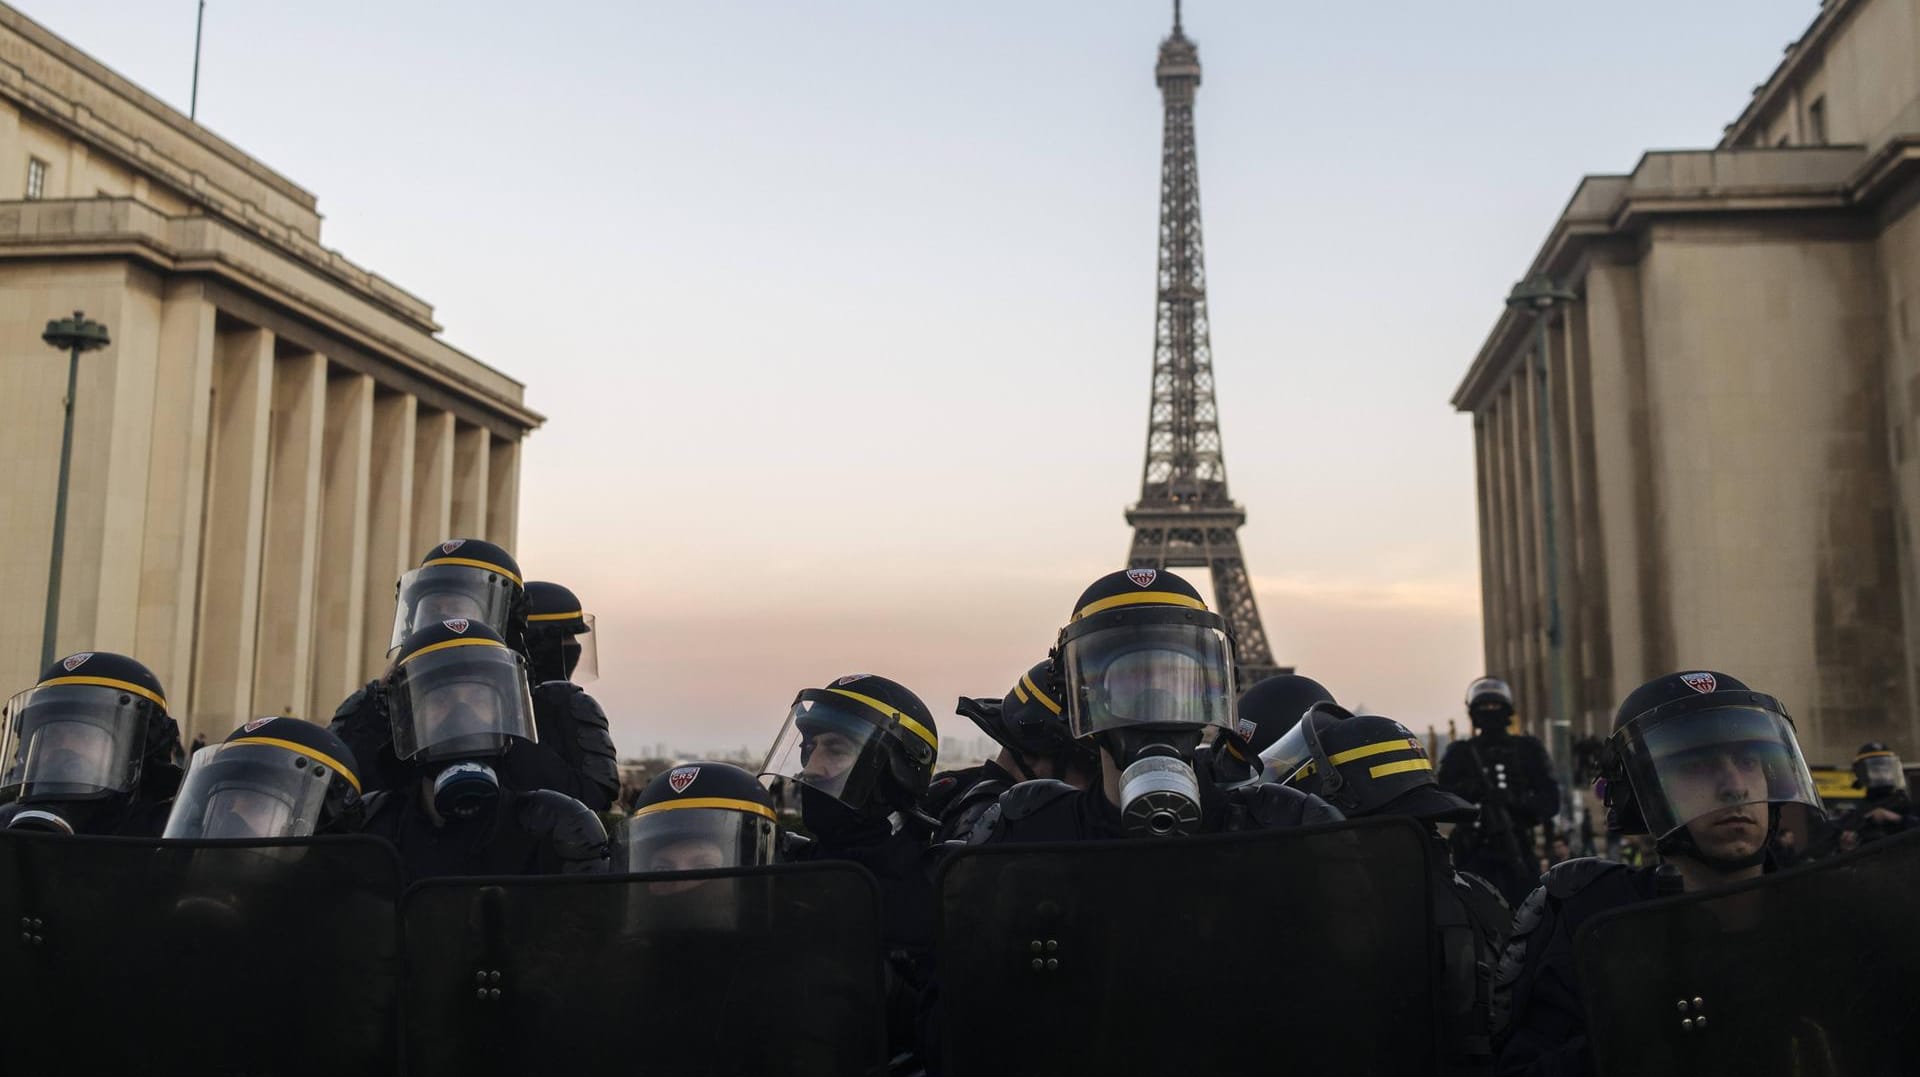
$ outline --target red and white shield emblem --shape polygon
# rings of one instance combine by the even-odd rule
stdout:
[[[462,618],[443,621],[444,627],[458,634],[464,634],[468,629],[470,625],[470,620]]]
[[[444,542],[439,547],[444,555],[451,555],[464,544],[465,539],[457,539]]]
[[[667,780],[670,788],[676,794],[682,793],[694,782],[700,770],[699,766],[687,766],[673,769],[669,772]]]
[[[276,720],[276,716],[270,716],[257,718],[247,723],[243,726],[243,731],[249,733],[254,732]]]
[[[864,673],[857,673],[844,676],[834,681],[832,685],[834,687],[844,686],[867,678],[872,675]]]
[[[1142,588],[1150,587],[1157,578],[1157,570],[1150,568],[1134,568],[1128,570],[1126,575],[1129,581]]]
[[[1248,719],[1237,719],[1237,733],[1244,740],[1251,742],[1258,728],[1256,723]]]
[[[1686,686],[1699,693],[1705,694],[1715,692],[1717,685],[1717,680],[1713,674],[1704,672],[1693,672],[1680,675],[1680,679]]]
[[[71,672],[78,668],[93,657],[94,652],[84,652],[69,656],[63,660],[62,665],[66,671]]]

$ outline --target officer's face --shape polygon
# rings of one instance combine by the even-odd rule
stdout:
[[[218,795],[209,805],[204,836],[210,838],[263,838],[282,836],[291,813],[287,805],[279,799],[251,790],[234,790]]]
[[[1687,827],[1696,845],[1710,856],[1737,858],[1755,853],[1766,840],[1768,782],[1762,753],[1749,746],[1737,744],[1691,752],[1675,761],[1672,800],[1681,818],[1698,816]]]
[[[717,842],[701,839],[689,839],[662,845],[652,852],[642,870],[650,872],[684,872],[717,869],[727,866],[725,851]],[[687,892],[700,887],[711,880],[691,880],[676,882],[649,883],[650,892],[663,895]]]
[[[860,745],[853,738],[838,732],[824,731],[808,737],[802,742],[803,764],[802,777],[818,784],[829,784],[841,781],[851,769],[858,757]]]
[[[86,722],[56,721],[37,730],[29,749],[27,776],[33,782],[60,783],[106,786],[112,769],[112,735],[100,727]]]
[[[433,592],[422,597],[416,602],[413,627],[417,629],[423,626],[449,620],[465,619],[472,620],[483,620],[484,609],[478,599],[465,592]]]
[[[457,682],[437,687],[431,691],[415,710],[422,744],[433,744],[469,734],[495,732],[502,728],[500,720],[500,698],[492,685],[476,682]]]

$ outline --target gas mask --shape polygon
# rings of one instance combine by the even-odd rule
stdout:
[[[442,817],[453,820],[463,820],[475,817],[493,806],[501,795],[500,781],[493,767],[479,760],[464,760],[449,764],[434,775],[432,783],[434,809]]]
[[[1120,811],[1126,831],[1131,837],[1171,837],[1198,833],[1201,826],[1201,791],[1193,760],[1200,737],[1199,729],[1161,730],[1138,728],[1121,728],[1106,732],[1105,746],[1121,769],[1119,787]]]

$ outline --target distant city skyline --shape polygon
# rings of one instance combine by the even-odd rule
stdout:
[[[881,672],[919,691],[950,737],[975,735],[953,698],[1003,693],[1047,649],[1081,589],[1125,557],[1124,506],[1138,496],[1150,368],[1160,112],[1151,69],[1171,8],[1160,0],[951,6],[847,3],[469,5],[457,19],[417,1],[356,11],[209,3],[198,119],[319,197],[326,243],[434,303],[448,340],[528,384],[528,404],[550,419],[525,445],[518,557],[528,576],[568,583],[600,618],[603,704],[621,745],[767,744],[796,690],[851,672]],[[1645,146],[1708,146],[1819,8],[1810,0],[1514,10],[1420,4],[1295,9],[1243,0],[1188,3],[1184,21],[1206,71],[1196,106],[1215,362],[1232,494],[1250,513],[1242,538],[1275,658],[1423,732],[1461,713],[1460,691],[1482,666],[1471,430],[1446,402],[1511,285],[1582,173],[1627,171]],[[189,93],[194,3],[20,2],[23,12],[184,111]],[[289,41],[330,64],[287,64]]]

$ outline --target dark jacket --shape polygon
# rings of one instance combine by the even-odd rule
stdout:
[[[1129,837],[1119,810],[1098,786],[1083,791],[1059,781],[1035,780],[1014,786],[983,814],[969,837],[969,842],[1034,842],[1121,839]],[[1207,833],[1286,828],[1342,821],[1339,810],[1318,797],[1287,786],[1262,784],[1225,792],[1205,781],[1201,783],[1201,831]]]

